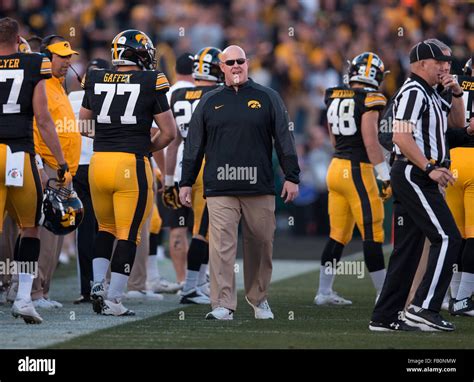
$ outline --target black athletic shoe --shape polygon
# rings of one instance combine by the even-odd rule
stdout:
[[[408,325],[405,321],[399,320],[397,320],[390,323],[384,323],[380,322],[370,321],[369,326],[369,331],[380,332],[403,331],[419,331],[421,330],[417,327]]]
[[[442,331],[455,331],[455,326],[451,322],[447,321],[437,312],[430,310],[421,308],[414,305],[410,305],[407,309],[405,315],[406,319],[413,322],[417,324],[423,324],[435,329]]]
[[[465,299],[457,300],[451,300],[449,306],[449,313],[454,316],[458,315],[461,316],[474,316],[474,302],[469,298],[463,298]]]

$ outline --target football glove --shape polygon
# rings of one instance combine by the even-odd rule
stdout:
[[[165,186],[164,189],[162,196],[162,200],[164,205],[168,208],[175,209],[181,208],[182,206],[179,199],[179,188],[176,182],[175,185],[171,186]]]
[[[69,173],[69,168],[67,163],[63,163],[65,164],[59,164],[59,168],[57,170],[57,178],[60,184],[65,185],[69,185],[72,181],[72,176],[70,172]]]
[[[384,202],[389,199],[392,195],[392,190],[391,185],[389,179],[388,181],[384,181],[382,184],[382,189],[380,195],[380,196]]]

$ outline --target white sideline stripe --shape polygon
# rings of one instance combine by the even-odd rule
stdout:
[[[89,304],[73,305],[72,300],[78,296],[77,290],[76,275],[56,280],[52,283],[51,298],[61,301],[64,305],[63,309],[53,310],[38,310],[44,320],[41,325],[27,325],[20,319],[14,319],[11,315],[11,305],[0,305],[0,349],[31,349],[52,346],[74,338],[101,330],[131,322],[139,321],[175,310],[179,313],[191,305],[179,305],[179,297],[172,295],[165,295],[164,301],[152,302],[143,302],[125,300],[124,305],[136,312],[138,316],[128,317],[108,317],[94,314]],[[320,269],[320,261],[280,260],[274,259],[273,264],[272,283]],[[159,262],[160,272],[165,278],[174,279],[174,272],[170,259]],[[359,252],[343,257],[343,261],[355,260],[363,257],[363,252]],[[240,271],[236,278],[236,285],[239,291],[243,290],[243,275]],[[242,260],[238,258],[239,269],[243,271]],[[315,294],[317,287],[316,280],[314,280],[314,288]],[[247,309],[248,307],[239,305],[239,309]],[[74,320],[70,318],[74,315]]]
[[[411,181],[411,172],[413,168],[413,165],[407,165],[405,171],[405,176],[410,185],[411,185],[418,196],[430,219],[436,228],[438,232],[442,238],[442,243],[436,266],[432,281],[426,298],[423,302],[422,307],[427,310],[434,294],[435,289],[438,283],[445,259],[448,245],[449,238],[443,230],[435,214],[418,185]]]

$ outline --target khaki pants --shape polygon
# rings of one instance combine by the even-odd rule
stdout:
[[[209,230],[210,238],[209,245],[210,283],[212,308],[224,307],[235,311],[237,304],[237,297],[235,285],[235,263],[237,251],[238,229],[239,222],[242,216],[243,255],[244,269],[244,284],[246,296],[255,306],[267,298],[267,291],[271,280],[272,270],[272,254],[275,225],[275,198],[272,194],[262,196],[236,196],[208,197],[207,202],[209,213]]]
[[[40,253],[38,263],[39,273],[38,277],[34,279],[31,296],[34,301],[43,297],[48,299],[48,295],[52,278],[58,263],[59,257],[63,244],[64,236],[55,235],[43,227],[40,227]],[[57,178],[57,171],[46,164],[44,164],[44,170],[49,178]],[[72,184],[67,187],[72,189]]]
[[[3,229],[3,233],[0,234],[0,261],[6,264],[7,259],[9,259],[10,263],[13,262],[13,258],[16,241],[19,233],[19,229],[17,225],[10,216],[7,215],[4,222]],[[5,285],[9,284],[11,276],[8,271],[3,275],[0,274],[0,283],[4,283],[2,284]]]
[[[142,227],[140,236],[141,240],[138,246],[133,266],[130,275],[128,282],[128,291],[135,291],[146,290],[147,267],[149,252],[149,244],[150,224],[151,214],[144,223]]]

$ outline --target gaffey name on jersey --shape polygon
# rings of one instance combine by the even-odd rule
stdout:
[[[0,69],[10,69],[19,68],[20,59],[0,59]]]
[[[103,80],[104,82],[117,83],[129,83],[130,81],[131,74],[127,74],[109,73],[105,73],[104,76]]]

